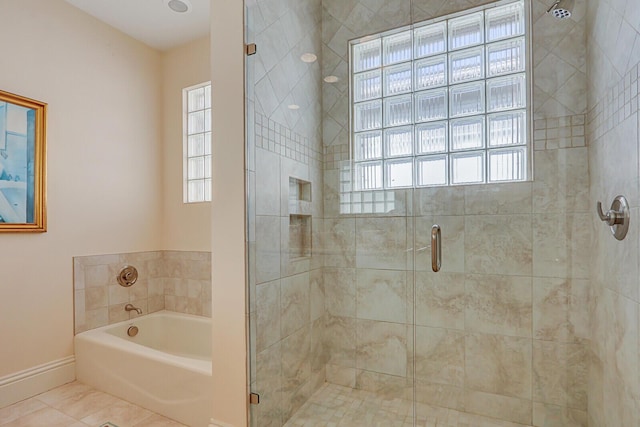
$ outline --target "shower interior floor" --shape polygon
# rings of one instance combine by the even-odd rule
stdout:
[[[414,427],[412,402],[402,399],[389,399],[375,393],[326,383],[303,405],[284,426],[289,427]],[[425,427],[532,427],[524,425],[466,413],[454,410],[416,403],[416,426]]]

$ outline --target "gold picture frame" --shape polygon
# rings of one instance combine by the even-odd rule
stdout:
[[[0,90],[0,232],[46,232],[46,126],[47,104],[45,103]]]

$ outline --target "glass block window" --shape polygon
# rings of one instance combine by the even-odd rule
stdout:
[[[211,201],[211,83],[200,84],[183,90],[184,130],[184,143],[183,147],[184,157],[184,202],[189,203]]]
[[[395,188],[520,181],[529,179],[530,161],[530,127],[527,27],[525,0],[498,2],[460,14],[448,16],[356,40],[350,42],[352,155],[355,190],[374,190]]]

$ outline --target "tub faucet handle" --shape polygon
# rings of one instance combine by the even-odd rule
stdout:
[[[142,314],[142,310],[141,309],[136,307],[129,303],[130,304],[125,305],[124,309],[128,312],[131,311],[136,311],[138,315],[139,314]]]

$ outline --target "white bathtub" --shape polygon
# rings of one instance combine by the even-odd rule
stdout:
[[[75,336],[76,374],[79,381],[185,424],[191,427],[206,427],[211,417],[212,400],[211,319],[203,317],[165,311],[161,311],[130,320],[84,332]],[[139,332],[137,336],[129,337],[126,330],[132,325],[138,326]]]

